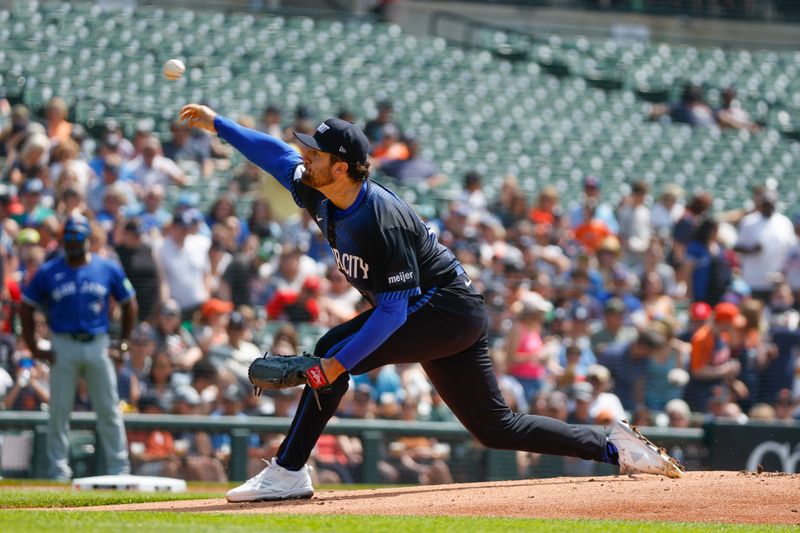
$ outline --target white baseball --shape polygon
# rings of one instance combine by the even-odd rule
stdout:
[[[164,63],[162,71],[164,76],[168,79],[173,81],[178,79],[182,76],[186,69],[185,65],[181,60],[177,59],[170,59]]]

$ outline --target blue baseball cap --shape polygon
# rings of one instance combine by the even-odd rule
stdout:
[[[34,193],[42,193],[44,190],[44,185],[43,181],[39,178],[32,178],[27,180],[21,185],[20,192],[21,194]]]
[[[86,239],[90,233],[89,220],[82,216],[76,215],[68,217],[64,227],[64,240],[73,240],[77,241]]]
[[[370,150],[370,145],[365,135],[357,125],[337,118],[329,118],[319,125],[313,136],[295,131],[295,136],[301,143],[310,148],[320,151],[338,155],[346,161],[356,163],[366,163]]]

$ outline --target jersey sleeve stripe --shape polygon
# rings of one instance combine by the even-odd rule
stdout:
[[[419,287],[414,288],[405,290],[377,293],[377,302],[388,301],[394,301],[402,299],[405,299],[421,294],[421,291]]]
[[[42,303],[36,301],[32,299],[23,293],[21,296],[22,301],[29,305],[33,307],[40,308],[42,307]]]

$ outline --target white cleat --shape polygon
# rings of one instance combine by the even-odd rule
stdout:
[[[671,478],[683,478],[683,470],[676,460],[669,456],[663,449],[659,448],[642,435],[635,427],[630,425],[626,420],[616,422],[607,439],[617,448],[619,455],[619,468],[620,474],[650,474],[661,475]]]
[[[226,494],[227,501],[231,503],[312,498],[314,491],[309,473],[311,468],[306,465],[298,471],[290,471],[278,465],[274,457],[271,462],[264,460],[267,465],[261,472],[241,485],[230,490]]]

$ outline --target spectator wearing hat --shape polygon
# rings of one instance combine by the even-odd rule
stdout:
[[[176,214],[162,243],[155,251],[155,256],[161,275],[161,285],[160,294],[163,300],[174,299],[179,305],[184,318],[189,318],[199,306],[209,298],[212,283],[209,256],[210,241],[206,237],[193,233],[197,220],[190,211],[184,210]]]
[[[583,184],[583,189],[584,195],[580,202],[575,203],[571,206],[569,211],[571,228],[577,228],[587,221],[587,204],[591,204],[593,207],[591,216],[603,222],[611,234],[617,234],[619,230],[619,226],[612,207],[608,204],[601,201],[601,190],[600,181],[597,177],[589,175],[585,177]]]
[[[159,305],[159,294],[161,283],[159,270],[152,249],[143,240],[144,226],[139,218],[131,218],[125,222],[117,233],[115,250],[126,274],[131,282],[139,297],[139,312],[142,319],[147,320],[155,318]]]
[[[261,350],[254,344],[248,340],[250,333],[248,324],[241,313],[234,311],[229,315],[227,326],[227,341],[212,344],[208,358],[219,367],[230,371],[241,381],[247,384],[249,364],[262,355]]]
[[[272,320],[287,320],[293,323],[311,322],[316,323],[320,321],[320,310],[319,298],[321,282],[318,276],[307,276],[299,292],[295,292],[291,290],[278,290],[266,307],[268,317]]]
[[[12,219],[16,221],[23,227],[37,227],[48,217],[55,215],[55,211],[43,203],[45,188],[43,181],[38,178],[31,178],[22,183],[19,189],[19,200],[23,207],[23,211],[17,215],[12,215]]]
[[[708,322],[712,315],[713,310],[711,306],[704,302],[694,302],[689,306],[688,321],[685,329],[677,336],[681,341],[690,342],[692,337],[697,330]]]
[[[182,324],[181,309],[175,300],[166,300],[160,307],[155,326],[159,349],[166,349],[181,371],[188,371],[203,355],[193,336]]]
[[[699,328],[691,338],[691,357],[689,367],[690,379],[684,391],[684,399],[693,411],[704,411],[715,387],[722,387],[727,388],[728,383],[736,378],[741,373],[741,365],[739,361],[732,359],[730,346],[731,338],[735,328],[735,322],[740,315],[739,310],[734,304],[724,302],[716,305],[713,310],[713,317],[711,321]]]
[[[736,331],[731,340],[731,348],[732,358],[739,361],[741,366],[741,373],[739,377],[746,390],[739,386],[732,388],[739,405],[746,413],[757,401],[761,397],[759,389],[761,372],[778,354],[777,349],[767,338],[767,323],[763,316],[764,306],[759,300],[749,298],[742,301],[740,307],[741,319],[736,322]]]
[[[200,326],[205,326],[208,330],[205,334],[210,337],[209,342],[209,348],[215,344],[223,344],[227,343],[227,328],[230,315],[234,308],[233,304],[234,303],[216,298],[212,298],[204,302],[200,307]]]
[[[139,383],[143,382],[149,374],[152,366],[152,360],[158,346],[156,331],[147,322],[143,322],[135,327],[131,335],[128,356],[123,364],[136,376]]]
[[[513,319],[512,326],[507,338],[506,351],[509,355],[508,368],[508,374],[516,379],[523,386],[526,401],[530,402],[543,386],[548,375],[548,353],[545,348],[544,337],[544,322],[546,314],[552,310],[552,305],[536,292],[530,292],[525,294],[517,301],[512,304],[511,311]]]
[[[775,191],[767,190],[763,195],[757,211],[746,215],[739,224],[738,240],[734,249],[740,257],[742,276],[752,290],[754,298],[767,302],[775,277],[782,269],[789,251],[797,242],[794,226],[788,218],[776,210],[777,198]]]
[[[717,238],[718,222],[712,218],[707,218],[699,224],[692,240],[689,244],[686,251],[686,259],[683,265],[685,276],[689,281],[689,294],[692,302],[705,302],[712,306],[717,304],[726,290],[731,280],[731,269],[730,264]]]

